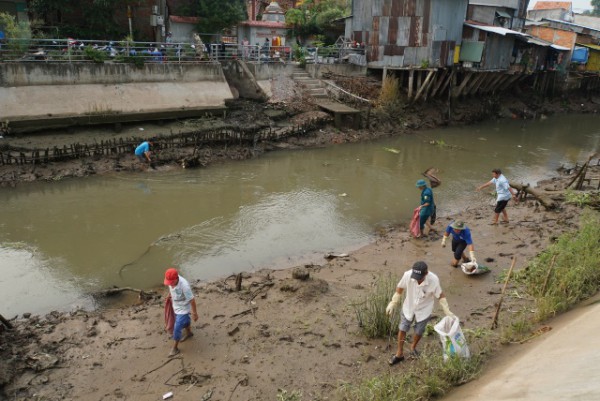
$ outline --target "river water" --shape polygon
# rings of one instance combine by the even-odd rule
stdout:
[[[428,167],[436,167],[443,184],[435,190],[439,215],[447,215],[469,202],[490,202],[493,198],[488,194],[474,194],[474,187],[491,179],[491,168],[500,167],[510,180],[532,183],[551,176],[560,165],[572,165],[600,148],[600,126],[597,115],[553,117],[539,122],[502,121],[461,128],[440,129],[373,142],[269,153],[256,159],[199,169],[172,172],[156,171],[23,185],[15,189],[0,189],[0,313],[7,317],[24,312],[43,313],[55,309],[94,308],[89,292],[115,285],[147,288],[161,285],[164,270],[170,266],[179,267],[186,278],[207,280],[265,267],[282,268],[312,261],[322,263],[324,253],[350,251],[371,241],[375,226],[407,220],[420,201],[415,182]]]

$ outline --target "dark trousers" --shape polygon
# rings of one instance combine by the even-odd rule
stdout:
[[[452,250],[454,254],[454,259],[460,261],[465,250],[467,246],[467,245],[466,241],[457,239],[453,237],[452,242]]]

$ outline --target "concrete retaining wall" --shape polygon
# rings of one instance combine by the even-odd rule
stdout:
[[[223,74],[220,64],[156,65],[147,65],[140,70],[131,65],[113,64],[81,64],[63,65],[44,63],[0,64],[0,121],[9,121],[9,127],[15,132],[19,132],[75,125],[188,117],[225,110],[225,100],[232,99],[233,95]]]
[[[278,76],[287,76],[291,77],[293,73],[298,70],[298,66],[294,64],[272,63],[246,63],[249,70],[254,76],[257,81],[268,80]]]
[[[367,72],[367,68],[352,64],[307,64],[305,68],[306,72],[313,78],[322,78],[323,74],[328,73],[350,76],[366,76]]]
[[[131,64],[91,63],[56,64],[41,62],[37,63],[0,63],[0,87],[17,86],[48,85],[97,84],[109,84],[155,82],[186,82],[209,81],[224,81],[220,64],[213,63],[199,64],[173,64],[147,63],[142,68],[137,68]]]

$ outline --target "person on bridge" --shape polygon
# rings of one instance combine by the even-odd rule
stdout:
[[[500,213],[502,213],[503,217],[502,223],[507,224],[509,223],[509,219],[505,209],[509,201],[513,198],[518,202],[515,190],[510,185],[507,179],[502,173],[500,169],[492,169],[492,179],[486,183],[476,188],[476,192],[495,183],[496,187],[497,199],[494,211],[495,215],[491,225],[497,225],[498,223]]]
[[[412,269],[405,272],[397,285],[396,290],[390,302],[386,308],[386,314],[392,317],[400,302],[404,291],[406,291],[406,296],[402,304],[401,321],[399,325],[398,342],[397,350],[389,362],[390,365],[395,365],[405,359],[403,349],[407,333],[414,322],[414,335],[410,350],[410,356],[414,358],[418,357],[417,346],[425,331],[427,324],[431,317],[434,305],[434,299],[437,298],[446,316],[455,316],[450,310],[447,300],[442,290],[438,276],[428,271],[428,265],[423,261],[418,261],[413,264]]]
[[[433,192],[431,188],[427,187],[426,180],[421,179],[416,182],[416,187],[421,190],[421,197],[419,209],[419,213],[420,221],[419,220],[420,232],[421,234],[417,236],[417,238],[423,235],[423,231],[426,224],[429,230],[430,231],[435,231],[431,225],[435,222],[435,205],[434,201]]]
[[[446,247],[446,241],[449,235],[452,234],[452,245],[453,259],[450,266],[457,268],[461,259],[465,262],[472,262],[476,263],[474,248],[470,230],[463,221],[454,221],[448,225],[442,238],[442,247]],[[464,252],[468,245],[470,258],[467,258]]]
[[[177,269],[173,268],[168,268],[165,273],[164,285],[168,286],[172,302],[175,315],[175,321],[173,331],[173,336],[174,344],[168,356],[172,357],[180,353],[178,346],[180,342],[182,342],[192,337],[190,313],[191,311],[191,317],[194,321],[198,320],[197,308],[194,296],[188,281],[179,275]],[[185,334],[182,333],[185,329]]]
[[[140,162],[147,163],[152,166],[152,161],[150,155],[151,155],[151,151],[150,151],[154,143],[153,139],[148,140],[150,141],[145,141],[136,147],[135,152],[134,152],[136,157],[137,157]]]

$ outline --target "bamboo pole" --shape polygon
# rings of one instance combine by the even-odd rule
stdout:
[[[502,290],[500,299],[498,303],[496,311],[492,321],[491,328],[492,330],[496,328],[499,314],[503,299],[509,280],[516,262],[516,257],[513,257],[511,265],[509,270]]]

